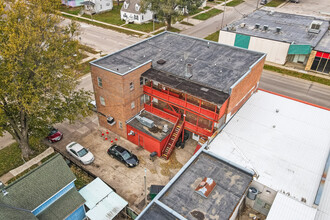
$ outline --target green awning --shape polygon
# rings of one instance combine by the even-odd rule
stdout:
[[[289,48],[288,54],[294,55],[295,54],[299,54],[304,55],[304,54],[306,55],[311,53],[311,46],[309,45],[299,45],[291,44]]]
[[[243,35],[239,34],[236,34],[234,46],[240,47],[243,48],[248,49],[249,44],[250,40],[250,36]]]

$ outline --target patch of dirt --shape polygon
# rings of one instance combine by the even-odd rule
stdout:
[[[157,133],[162,132],[162,129],[161,129],[156,126],[155,126],[151,128],[148,128],[149,131],[153,133]]]
[[[152,174],[156,174],[157,173],[156,169],[150,169],[150,171]]]
[[[164,176],[170,176],[172,175],[170,170],[179,169],[184,165],[182,164],[177,160],[176,156],[176,152],[174,150],[170,157],[168,161],[164,163],[160,163],[161,170],[161,174]]]

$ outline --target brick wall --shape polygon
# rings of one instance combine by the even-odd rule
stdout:
[[[99,122],[100,126],[110,130],[123,137],[127,138],[126,126],[125,122],[129,119],[135,115],[143,108],[143,103],[141,106],[140,98],[143,94],[143,88],[140,84],[140,78],[142,73],[151,68],[151,62],[123,76],[102,69],[92,65],[91,68],[91,73],[94,90],[95,94],[95,98],[98,110],[100,112],[107,116],[111,116],[115,119],[116,123],[115,125],[111,126],[107,123],[106,117],[99,115]],[[102,80],[102,88],[98,84],[97,77],[100,77]],[[105,106],[101,105],[100,100],[100,96],[104,98],[105,102]],[[131,81],[133,84],[135,89],[130,90],[130,85]],[[133,101],[135,106],[132,110],[131,105]],[[119,127],[121,123],[122,127]]]
[[[229,100],[227,112],[227,121],[229,120],[231,116],[237,112],[238,110],[247,100],[257,88],[262,72],[265,60],[265,58],[264,58],[252,68],[250,73],[240,82],[233,88]]]

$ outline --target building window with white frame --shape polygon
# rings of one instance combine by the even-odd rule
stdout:
[[[134,88],[134,83],[132,81],[130,84],[130,90],[131,92]]]
[[[122,122],[119,121],[118,124],[119,128],[122,129],[123,129],[123,125]]]
[[[100,104],[104,106],[105,106],[105,100],[101,95],[100,97]]]
[[[131,102],[131,109],[134,109],[135,107],[135,101]]]
[[[102,79],[99,77],[97,77],[97,80],[98,86],[102,88]]]

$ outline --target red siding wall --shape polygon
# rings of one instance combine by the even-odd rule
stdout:
[[[161,155],[162,150],[165,144],[168,137],[165,138],[161,141],[158,140],[146,134],[141,131],[136,129],[129,125],[127,125],[127,139],[133,143],[144,148],[146,150],[150,152],[150,153],[156,151],[158,156],[160,157]],[[134,136],[130,135],[129,137],[128,133],[132,130],[133,130],[135,134]]]

